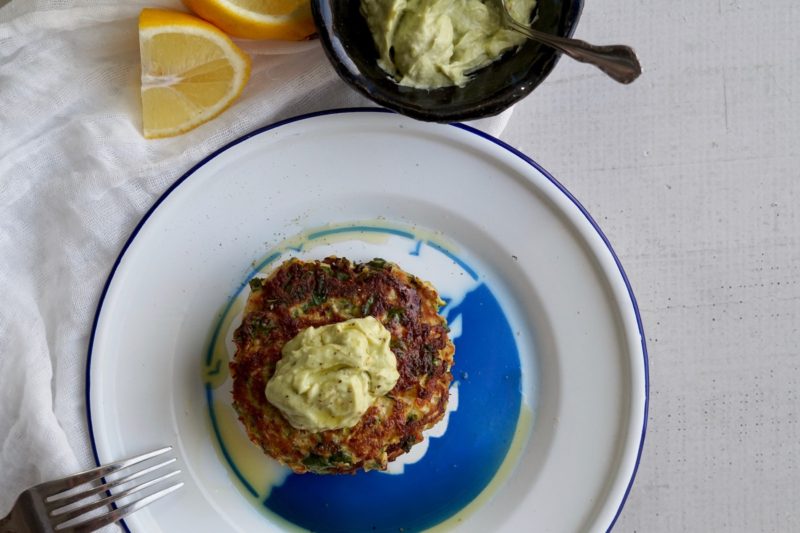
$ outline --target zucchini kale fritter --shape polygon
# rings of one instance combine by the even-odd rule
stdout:
[[[437,313],[442,302],[433,286],[379,258],[364,264],[354,264],[346,259],[330,257],[320,261],[307,262],[292,259],[282,264],[267,279],[253,278],[242,323],[233,336],[237,350],[230,367],[233,380],[233,404],[251,439],[268,454],[297,472],[352,473],[358,470],[386,469],[387,464],[422,440],[422,433],[443,418],[447,406],[454,347],[447,335],[447,322]],[[278,409],[267,401],[264,390],[281,356],[281,348],[302,330],[310,326],[316,327],[370,315],[379,320],[391,334],[391,350],[395,354],[400,377],[392,390],[376,400],[354,427],[319,432],[297,429],[290,425]]]

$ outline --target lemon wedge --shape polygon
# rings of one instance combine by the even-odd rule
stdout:
[[[252,39],[304,40],[315,32],[309,0],[183,0],[184,4],[195,13],[222,29],[231,36]]]
[[[190,15],[173,11],[154,9],[143,9],[139,19],[139,32],[141,63],[141,86],[143,133],[146,138],[168,137],[183,133],[215,117],[228,107],[242,92],[250,73],[250,59],[221,31],[207,22]]]

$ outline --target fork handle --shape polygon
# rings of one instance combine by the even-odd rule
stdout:
[[[37,506],[38,500],[31,495],[29,491],[24,491],[17,499],[9,514],[5,517],[0,519],[0,533],[26,533],[49,532],[53,530],[48,521],[43,522],[41,518],[34,510]],[[48,516],[44,511],[44,517]]]
[[[22,523],[17,515],[19,514],[16,508],[16,503],[8,515],[0,519],[0,533],[31,533],[31,530],[23,523]]]
[[[13,509],[6,517],[0,518],[0,533],[15,533],[18,531],[14,527],[12,523],[13,513]]]

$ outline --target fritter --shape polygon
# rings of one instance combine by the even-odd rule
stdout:
[[[443,303],[432,286],[389,262],[379,259],[357,265],[344,258],[329,257],[321,261],[305,262],[294,258],[285,262],[266,278],[254,278],[242,322],[235,332],[236,353],[230,367],[233,380],[233,404],[252,441],[260,446],[264,452],[299,473],[353,473],[358,470],[386,469],[388,463],[422,440],[422,432],[436,424],[445,414],[448,398],[454,347],[448,336],[448,326],[437,310]],[[378,398],[354,427],[316,432],[294,428],[266,398],[265,387],[274,373],[284,345],[302,330],[373,315],[391,334],[391,350],[396,356],[399,379],[390,393]]]

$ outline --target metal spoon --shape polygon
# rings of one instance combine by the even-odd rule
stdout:
[[[596,46],[581,40],[561,37],[535,30],[515,20],[506,6],[506,0],[496,0],[500,6],[503,21],[506,27],[520,33],[533,40],[547,45],[564,53],[577,61],[594,65],[616,81],[625,84],[632,83],[641,73],[641,66],[632,48],[624,45],[616,45]]]

